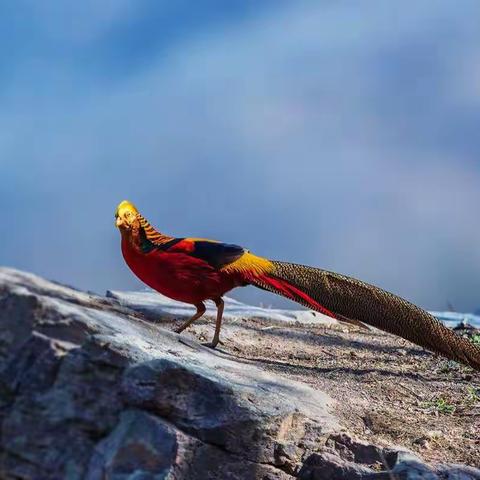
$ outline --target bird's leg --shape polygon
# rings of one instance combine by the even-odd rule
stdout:
[[[214,338],[213,336],[212,342],[204,344],[204,345],[209,347],[211,348],[215,348],[219,342],[219,335],[220,333],[223,314],[224,308],[224,302],[222,298],[219,298],[214,300],[215,303],[217,307],[217,315],[215,329]]]
[[[197,309],[197,312],[189,319],[179,327],[174,330],[176,333],[180,333],[183,331],[195,321],[198,319],[205,313],[206,309],[205,305],[202,303],[200,303],[195,305]]]

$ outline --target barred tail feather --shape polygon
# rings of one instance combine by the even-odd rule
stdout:
[[[343,321],[370,325],[408,340],[431,351],[441,354],[448,358],[466,364],[480,372],[480,348],[468,340],[458,335],[426,311],[395,295],[356,279],[316,268],[272,260],[273,270],[251,279],[250,282],[258,287],[291,299],[307,307]]]

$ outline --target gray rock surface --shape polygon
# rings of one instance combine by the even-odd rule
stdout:
[[[307,479],[374,479],[408,478],[480,479],[480,471],[468,467],[445,465],[430,467],[413,455],[398,449],[387,449],[354,440],[344,433],[331,411],[331,401],[325,393],[263,370],[255,363],[207,348],[148,322],[142,315],[115,299],[84,293],[19,271],[0,268],[0,479],[116,479],[120,480],[181,479],[284,479],[296,477]]]

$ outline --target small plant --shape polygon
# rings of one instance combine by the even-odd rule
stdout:
[[[451,373],[459,368],[459,364],[456,362],[452,360],[448,360],[441,365],[439,371],[441,373]]]
[[[472,386],[467,386],[467,400],[466,398],[467,403],[471,404],[475,404],[479,402],[480,402],[480,389],[478,389]]]
[[[456,409],[456,406],[452,404],[447,402],[444,398],[438,398],[438,399],[430,401],[424,403],[424,406],[434,412],[440,414],[446,414],[450,415],[454,413]]]
[[[436,407],[439,412],[439,413],[448,414],[452,414],[456,411],[456,406],[452,404],[449,404],[445,399],[441,398],[436,401]]]
[[[474,334],[471,338],[471,340],[474,344],[479,345],[480,345],[480,334]]]

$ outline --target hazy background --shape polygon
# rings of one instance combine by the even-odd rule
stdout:
[[[125,197],[135,202],[149,220],[165,232],[179,236],[204,236],[241,244],[264,256],[320,266],[356,276],[398,293],[430,309],[445,309],[448,302],[457,310],[470,311],[480,307],[480,4],[479,0],[387,2],[383,1],[107,0],[62,1],[14,0],[0,2],[0,264],[26,269],[78,287],[98,291],[141,287],[122,261],[113,217],[116,204]],[[278,302],[246,288],[234,296],[252,301]]]

